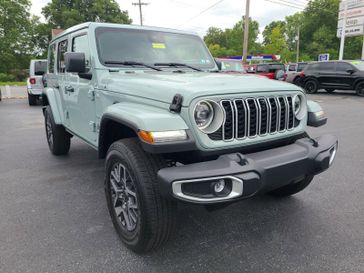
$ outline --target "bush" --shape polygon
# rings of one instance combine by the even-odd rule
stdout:
[[[16,77],[14,75],[10,74],[0,73],[0,82],[12,82],[16,81]]]
[[[16,82],[17,81],[22,81],[26,80],[26,79],[29,75],[27,74],[29,74],[27,69],[13,69],[11,70],[10,71],[10,75],[14,76]]]

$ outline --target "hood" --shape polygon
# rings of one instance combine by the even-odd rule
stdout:
[[[109,76],[107,80],[107,85],[106,89],[115,92],[119,92],[133,96],[143,97],[167,103],[171,103],[175,94],[181,94],[183,97],[183,106],[188,106],[192,100],[198,97],[215,96],[219,96],[223,97],[229,94],[234,94],[249,93],[267,91],[289,91],[300,90],[298,87],[281,81],[271,80],[261,76],[249,75],[200,72],[181,73],[163,72],[137,72],[133,73],[117,72],[110,72]]]

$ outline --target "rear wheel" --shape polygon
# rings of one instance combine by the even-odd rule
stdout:
[[[297,193],[301,191],[307,187],[311,182],[313,180],[313,176],[307,176],[302,180],[298,182],[291,184],[285,186],[272,191],[268,193],[268,194],[279,197],[284,197],[292,195]]]
[[[306,91],[306,93],[311,94],[316,93],[318,90],[318,83],[317,81],[313,79],[310,79],[305,82],[304,88]]]
[[[37,96],[29,94],[28,95],[28,101],[30,106],[33,106],[37,104]]]
[[[364,97],[364,80],[363,82],[359,82],[356,86],[356,94],[359,96]]]
[[[324,90],[326,90],[326,92],[331,93],[332,93],[336,90],[335,89],[329,88]]]
[[[114,142],[110,147],[107,154],[106,163],[106,170],[105,191],[109,212],[114,226],[120,238],[127,247],[138,253],[146,252],[157,248],[168,240],[174,229],[176,218],[176,205],[174,201],[167,199],[160,195],[159,190],[157,175],[158,170],[168,166],[163,157],[155,155],[147,154],[140,145],[137,139],[130,138]]]
[[[55,155],[64,155],[68,153],[70,148],[70,140],[71,136],[65,129],[62,125],[59,125],[55,124],[52,112],[50,106],[47,106],[44,113],[45,121],[45,127],[47,140],[50,151]]]

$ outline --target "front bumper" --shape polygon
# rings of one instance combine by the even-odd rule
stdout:
[[[158,173],[158,178],[160,183],[161,191],[164,196],[171,197],[194,203],[201,203],[203,204],[225,202],[250,197],[259,193],[268,192],[286,185],[297,182],[308,176],[312,176],[324,171],[329,168],[335,156],[338,143],[337,137],[330,135],[323,135],[316,139],[304,138],[298,140],[293,144],[260,152],[243,155],[239,153],[235,153],[223,155],[215,160],[161,169]],[[214,194],[212,188],[215,182],[223,180],[226,181],[229,188],[225,196]]]

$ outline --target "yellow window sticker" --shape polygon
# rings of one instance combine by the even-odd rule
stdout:
[[[152,43],[152,47],[156,49],[165,49],[166,47],[167,46],[163,43]]]
[[[359,63],[358,61],[352,61],[351,64],[356,65],[360,64]]]

